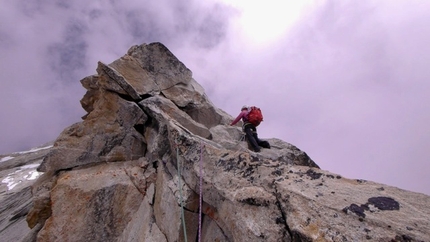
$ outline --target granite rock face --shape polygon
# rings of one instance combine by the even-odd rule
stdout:
[[[430,241],[430,197],[420,194],[368,181],[348,179],[321,169],[307,154],[291,144],[275,138],[268,139],[272,149],[264,149],[259,153],[249,151],[246,141],[240,141],[242,134],[239,126],[228,126],[234,118],[213,105],[202,88],[192,77],[192,72],[159,42],[131,47],[127,54],[110,64],[98,63],[97,74],[84,78],[81,82],[87,92],[80,102],[87,112],[82,121],[65,129],[49,149],[38,169],[43,175],[29,187],[26,196],[32,199],[20,218],[26,217],[28,227],[21,241],[186,241],[264,241]],[[0,233],[15,232],[5,227]]]

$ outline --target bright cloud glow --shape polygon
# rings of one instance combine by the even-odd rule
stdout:
[[[295,1],[285,0],[287,1],[271,0],[263,1],[253,0],[249,1],[243,0],[224,0],[226,4],[229,4],[240,11],[240,16],[238,22],[240,29],[247,40],[256,45],[266,45],[271,43],[276,40],[286,32],[302,15],[303,10],[310,5],[314,1],[307,0]]]

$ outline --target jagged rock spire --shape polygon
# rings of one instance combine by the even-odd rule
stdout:
[[[419,241],[428,239],[430,206],[430,197],[370,182],[350,180],[320,169],[308,155],[291,144],[275,138],[269,140],[272,147],[257,154],[248,150],[246,142],[239,141],[242,134],[239,126],[233,127],[228,125],[233,118],[212,104],[202,88],[192,77],[192,72],[159,42],[131,47],[127,54],[110,64],[98,63],[97,74],[84,78],[81,82],[87,92],[80,102],[87,112],[82,121],[67,128],[61,133],[39,168],[44,174],[33,186],[34,203],[26,219],[32,231],[27,238],[42,241],[184,241],[185,233],[189,241],[195,241],[198,235],[205,241],[350,241],[406,239]],[[201,232],[199,229],[199,191],[203,191]],[[387,210],[378,207],[378,201],[396,203]]]

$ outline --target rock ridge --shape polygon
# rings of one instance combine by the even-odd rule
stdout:
[[[125,55],[109,64],[99,62],[95,74],[80,80],[87,92],[81,100],[82,108],[87,112],[82,121],[66,128],[59,136],[44,157],[37,171],[44,173],[25,193],[34,199],[18,217],[25,218],[30,228],[20,241],[195,241],[199,238],[205,241],[428,241],[430,228],[430,200],[428,196],[368,181],[348,179],[321,169],[307,154],[291,144],[276,138],[268,139],[272,149],[262,149],[261,153],[252,152],[245,141],[240,141],[242,132],[239,126],[228,126],[234,118],[213,105],[198,82],[193,79],[192,72],[161,43],[153,43],[132,46]]]

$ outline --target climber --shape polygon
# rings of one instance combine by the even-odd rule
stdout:
[[[250,122],[249,123],[248,115],[250,112],[250,108],[247,106],[243,106],[240,113],[236,118],[230,125],[232,126],[236,124],[241,118],[243,122],[243,130],[245,133],[247,141],[249,142],[255,152],[260,152],[260,146],[264,148],[269,148],[270,150],[270,144],[266,141],[260,140],[257,133],[256,126]]]

